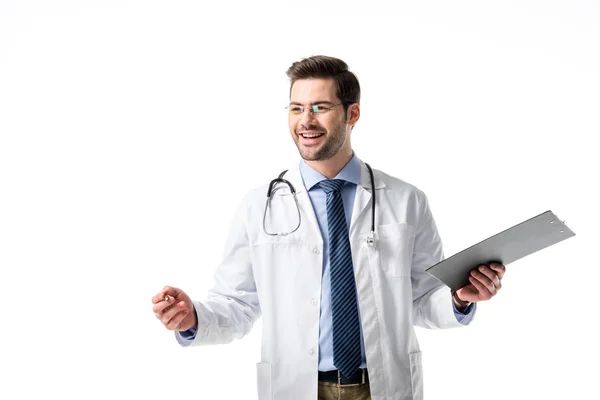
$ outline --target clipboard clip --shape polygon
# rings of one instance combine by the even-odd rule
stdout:
[[[564,227],[565,224],[565,220],[560,220],[559,218],[559,222],[561,222]],[[551,221],[550,219],[550,223],[553,224],[556,222],[553,218]],[[560,229],[560,233],[563,233],[564,231],[564,229]]]

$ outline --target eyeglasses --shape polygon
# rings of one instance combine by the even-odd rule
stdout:
[[[328,112],[335,107],[344,104],[343,102],[336,104],[324,104],[310,105],[309,107],[305,107],[300,105],[290,105],[286,107],[290,114],[297,115],[302,115],[306,109],[312,114],[324,114]]]

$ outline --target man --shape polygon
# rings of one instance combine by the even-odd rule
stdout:
[[[358,80],[343,61],[332,57],[314,56],[292,64],[287,73],[291,80],[289,114],[290,132],[302,158],[282,176],[296,191],[280,180],[274,183],[268,205],[265,209],[266,186],[250,192],[243,201],[233,221],[225,250],[225,256],[216,273],[214,287],[204,301],[194,302],[180,289],[167,286],[152,298],[154,314],[169,329],[174,331],[181,345],[226,343],[248,334],[259,315],[263,316],[262,361],[257,365],[259,399],[359,399],[390,400],[423,398],[421,356],[413,326],[447,328],[467,325],[474,316],[477,302],[491,299],[500,288],[505,268],[498,264],[483,265],[471,272],[471,283],[455,293],[424,270],[443,259],[442,245],[425,194],[410,184],[369,167],[357,158],[351,146],[351,132],[360,117],[360,90]],[[375,232],[370,231],[373,217]]]

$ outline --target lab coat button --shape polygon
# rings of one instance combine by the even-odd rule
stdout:
[[[315,254],[319,254],[319,249],[316,247],[313,248],[313,253]]]
[[[314,298],[312,299],[311,299],[310,303],[313,305],[317,305],[318,303],[318,301]]]
[[[315,349],[313,348],[312,347],[309,351],[309,355],[314,356],[316,353]]]

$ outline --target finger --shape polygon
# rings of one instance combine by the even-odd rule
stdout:
[[[174,307],[175,313],[167,317],[167,314],[160,319],[164,326],[171,330],[176,330],[180,322],[190,313],[187,309],[185,310]]]
[[[483,271],[486,271],[487,267],[485,266],[481,266],[477,269],[471,271],[471,276],[472,276],[478,280],[487,287],[491,289],[493,288],[494,284],[493,280],[488,277]],[[496,274],[492,272],[494,275]]]
[[[162,292],[164,295],[168,295],[177,298],[182,292],[182,290],[178,288],[169,286],[165,286],[162,291]]]
[[[490,266],[490,268],[494,270],[497,274],[500,280],[503,278],[506,271],[506,267],[504,265],[497,263],[491,263]]]
[[[155,304],[160,303],[158,302],[164,301],[165,295],[163,292],[161,292],[153,296],[152,297],[152,303]]]
[[[479,271],[489,279],[494,285],[496,289],[497,290],[501,288],[501,282],[499,277],[497,273],[489,267],[483,265],[479,267]]]
[[[171,290],[167,292],[164,288],[162,291],[152,296],[152,303],[156,304],[167,299],[167,295],[169,297],[176,297],[178,296],[170,293],[175,292]],[[166,289],[169,286],[165,286]]]
[[[166,326],[168,327],[168,325],[175,316],[179,313],[183,311],[187,314],[189,310],[183,301],[173,305],[167,310],[163,312],[160,318],[161,322]]]
[[[161,292],[157,294],[152,297],[152,302],[155,304],[165,300],[167,297],[173,297],[177,298],[182,292],[181,289],[169,286],[165,286]]]
[[[182,322],[189,314],[189,310],[183,310],[178,313],[170,320],[166,326],[169,330],[180,330],[180,327]]]
[[[495,293],[495,288],[491,280],[484,275],[480,272],[474,270],[469,278],[470,282],[473,284],[483,297],[488,299],[492,297]]]
[[[491,299],[492,295],[487,287],[475,278],[473,276],[469,276],[469,280],[470,282],[475,288],[478,292],[477,297],[482,300]]]
[[[163,298],[158,303],[154,304],[153,308],[153,312],[156,313],[162,313],[166,311],[166,309],[176,302],[174,298],[169,296],[167,300],[165,300],[165,296],[163,296]]]

